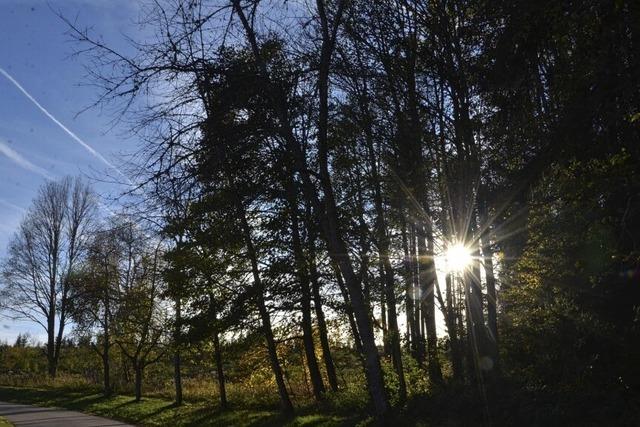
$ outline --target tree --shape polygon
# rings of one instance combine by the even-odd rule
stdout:
[[[13,345],[13,347],[19,348],[23,348],[27,347],[28,344],[31,337],[28,333],[23,334],[19,333]]]
[[[3,286],[1,291],[4,310],[8,310],[15,318],[36,322],[44,328],[47,334],[47,345],[46,349],[49,376],[55,377],[57,369],[63,337],[69,318],[70,298],[70,275],[84,256],[87,248],[88,237],[96,215],[96,200],[91,188],[79,178],[65,178],[59,181],[49,181],[43,185],[10,244],[7,257],[4,261],[2,267]]]
[[[95,334],[95,342],[92,342],[92,347],[101,358],[103,365],[103,387],[105,395],[110,395],[112,391],[110,374],[111,362],[110,352],[113,344],[114,326],[114,318],[119,308],[121,285],[123,279],[121,269],[125,248],[117,238],[121,224],[113,218],[109,223],[93,232],[88,247],[86,259],[76,269],[72,274],[70,280],[70,294],[72,298],[71,318],[74,322],[76,331],[85,333],[90,337]]]
[[[168,321],[168,313],[163,304],[162,257],[160,242],[151,240],[136,224],[125,218],[116,231],[118,240],[122,246],[124,256],[120,264],[120,278],[118,297],[118,309],[114,320],[115,342],[133,367],[135,375],[135,400],[140,401],[142,397],[142,387],[144,368],[156,362],[166,353],[166,325]]]

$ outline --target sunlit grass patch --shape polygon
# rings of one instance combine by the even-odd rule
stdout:
[[[356,420],[337,415],[313,414],[304,412],[298,416],[288,417],[275,410],[242,409],[238,408],[222,411],[210,402],[187,403],[179,407],[167,400],[155,398],[146,398],[136,403],[132,397],[119,395],[105,398],[102,394],[83,391],[75,391],[56,389],[45,389],[10,387],[0,387],[0,400],[44,406],[55,406],[115,419],[143,426],[186,426],[190,425],[207,426],[327,426],[355,425]]]

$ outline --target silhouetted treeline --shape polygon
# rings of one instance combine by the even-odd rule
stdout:
[[[192,345],[213,345],[221,406],[226,406],[224,344],[253,333],[261,335],[282,411],[295,410],[281,350],[287,340],[298,340],[311,396],[320,403],[346,387],[335,353],[338,339],[352,346],[365,379],[371,412],[381,421],[405,406],[438,423],[440,402],[454,411],[462,401],[471,412],[454,420],[506,424],[604,420],[615,415],[620,423],[630,422],[638,409],[640,237],[640,5],[631,1],[415,1],[323,0],[299,2],[229,0],[208,2],[177,0],[148,6],[141,20],[156,36],[132,45],[133,55],[120,54],[72,22],[66,21],[101,95],[97,103],[115,108],[145,143],[132,159],[133,194],[145,193],[141,216],[157,233],[140,257],[149,265],[144,283],[158,283],[158,303],[150,294],[155,285],[143,285],[146,307],[133,306],[141,321],[152,319],[156,303],[172,317],[171,326],[153,336],[153,329],[114,330],[114,336],[135,334],[137,341],[117,344],[141,370],[156,357],[172,357],[176,400],[182,402],[182,358]],[[94,330],[107,353],[110,291],[125,271],[127,250],[116,248],[112,265],[100,251],[117,246],[110,231],[105,242],[96,237],[83,263],[96,287]],[[427,379],[429,394],[415,385]],[[162,350],[145,350],[145,339]],[[332,321],[346,325],[343,330],[332,329]]]

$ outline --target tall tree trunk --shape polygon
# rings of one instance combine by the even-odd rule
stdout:
[[[462,356],[458,334],[458,328],[456,322],[456,311],[454,297],[454,289],[455,283],[453,282],[451,273],[447,273],[445,277],[446,289],[446,320],[450,341],[453,376],[455,382],[460,383],[463,378]]]
[[[110,319],[110,299],[108,290],[108,286],[105,286],[103,295],[104,301],[103,326],[103,353],[102,351],[103,367],[104,395],[109,397],[112,393],[111,383],[110,380],[110,349],[111,345],[110,334],[111,330]]]
[[[383,300],[386,304],[389,313],[385,313],[384,303],[381,307],[383,320],[387,317],[384,331],[387,335],[385,341],[385,351],[391,353],[395,372],[398,376],[399,386],[399,399],[402,404],[406,399],[406,385],[402,357],[400,335],[397,319],[394,272],[390,260],[390,241],[387,229],[381,186],[381,178],[378,168],[374,144],[374,138],[371,132],[371,119],[367,102],[362,102],[365,119],[365,132],[369,165],[373,176],[373,187],[374,203],[376,215],[375,223],[376,238],[379,249],[379,266]]]
[[[219,389],[220,405],[222,409],[228,408],[228,403],[227,398],[224,372],[222,360],[221,348],[219,340],[219,335],[217,331],[214,331],[213,337],[214,355]]]
[[[142,390],[143,370],[143,366],[139,360],[135,360],[133,361],[135,376],[135,401],[137,402],[141,401],[142,397]]]
[[[385,295],[388,302],[387,306],[388,314],[389,336],[392,359],[395,371],[398,376],[399,398],[399,403],[402,404],[406,401],[407,393],[402,356],[400,338],[400,334],[397,319],[394,279],[393,278],[393,270],[387,256],[384,262]]]
[[[264,289],[260,275],[259,270],[256,251],[253,242],[250,229],[246,217],[246,213],[240,200],[236,197],[236,205],[239,217],[241,221],[242,231],[250,261],[256,295],[256,302],[262,324],[262,328],[266,342],[271,366],[275,378],[283,412],[288,413],[293,412],[293,406],[287,389],[284,380],[282,368],[278,358],[275,340],[272,329],[270,317],[264,298]]]
[[[325,392],[325,388],[320,370],[316,359],[311,310],[311,298],[310,283],[308,269],[308,265],[305,259],[300,235],[298,213],[298,208],[295,196],[294,182],[289,174],[289,179],[286,185],[290,219],[292,230],[292,242],[297,274],[301,290],[300,299],[301,303],[302,319],[303,342],[305,354],[314,396],[317,401],[322,400]]]
[[[315,236],[309,238],[309,261],[310,275],[315,312],[318,325],[319,338],[322,350],[327,377],[329,385],[334,392],[338,390],[338,381],[335,366],[331,352],[328,337],[326,321],[322,305],[322,300],[320,292],[320,286],[315,258]]]
[[[48,373],[51,379],[56,377],[57,364],[55,357],[55,315],[56,311],[55,300],[55,282],[52,281],[50,285],[50,300],[47,321],[47,351]]]
[[[432,381],[434,381],[433,374],[431,370],[431,360],[429,360],[430,354],[425,352],[426,346],[426,334],[425,321],[428,310],[428,295],[430,291],[431,266],[428,259],[428,255],[426,243],[426,234],[423,225],[419,223],[415,225],[415,241],[417,251],[415,254],[415,263],[418,267],[417,282],[416,288],[419,296],[416,300],[420,302],[417,306],[418,313],[416,315],[416,320],[419,330],[419,342],[418,349],[419,363],[423,363],[425,359],[423,355],[427,355],[427,363],[429,363],[429,373]]]
[[[469,336],[469,331],[468,327],[469,323],[469,314],[467,308],[468,305],[466,297],[467,291],[467,287],[464,280],[464,276],[460,277],[456,275],[452,277],[452,282],[457,283],[454,286],[454,291],[453,295],[454,299],[455,314],[455,318],[457,325],[456,331],[457,329],[460,345],[461,358],[465,355],[465,349],[468,348]],[[469,358],[466,364],[464,364],[464,369],[467,374],[466,378],[469,378],[473,367]],[[464,327],[466,323],[467,328]]]
[[[479,382],[482,381],[483,372],[487,367],[487,358],[488,356],[486,338],[486,330],[484,320],[481,283],[480,278],[480,254],[478,241],[472,244],[472,265],[465,274],[466,287],[467,293],[467,307],[469,318],[468,324],[469,326],[468,336],[470,347],[471,364],[474,368],[475,380]],[[475,217],[471,218],[471,227],[472,233],[476,231],[476,226]]]
[[[443,380],[438,354],[437,345],[437,336],[435,316],[435,287],[437,279],[434,251],[434,241],[432,225],[429,219],[427,219],[426,234],[427,242],[427,257],[425,260],[428,267],[428,273],[427,292],[423,300],[425,307],[425,327],[427,334],[427,350],[429,361],[429,372],[432,383],[437,384],[442,384]]]
[[[325,389],[321,374],[316,357],[311,314],[311,298],[309,290],[309,282],[303,285],[306,289],[303,292],[302,301],[302,319],[303,341],[306,359],[315,399],[319,401],[324,398]]]
[[[405,285],[405,304],[406,326],[406,337],[408,349],[413,352],[414,348],[415,340],[414,336],[415,332],[414,306],[413,285],[413,276],[409,251],[406,222],[403,222],[402,227],[403,268]]]
[[[364,351],[362,346],[362,342],[351,304],[349,302],[350,298],[347,290],[341,273],[339,268],[334,265],[334,269],[338,286],[341,292],[343,299],[345,303],[345,310],[347,315],[354,340],[354,345],[356,350],[358,354],[363,355]]]
[[[67,321],[67,306],[69,295],[68,274],[62,280],[62,294],[59,302],[58,317],[59,315],[57,336],[55,341],[54,358],[55,372],[57,372],[57,368],[60,357],[60,355],[65,328]],[[73,248],[75,245],[73,241],[69,243]],[[70,259],[69,263],[70,262],[69,268],[71,268],[72,262]],[[71,259],[74,257],[71,254]]]
[[[181,324],[182,320],[181,311],[181,298],[177,296],[175,303],[176,315],[176,322],[174,334],[174,343],[175,347],[174,358],[174,374],[175,396],[175,405],[182,405],[183,395],[181,369],[181,357],[180,350],[182,342],[181,333]]]
[[[63,336],[64,331],[66,322],[65,310],[61,309],[59,312],[60,317],[59,319],[57,336],[55,340],[54,355],[53,354],[54,366],[54,376],[56,375],[62,346]]]
[[[110,381],[110,369],[109,350],[109,346],[105,344],[103,351],[102,359],[103,365],[103,395],[109,397],[112,393]]]
[[[375,413],[378,418],[385,418],[390,409],[384,383],[382,369],[369,314],[370,310],[366,307],[360,287],[360,283],[352,269],[350,264],[344,257],[340,257],[341,261],[341,271],[345,277],[345,282],[349,290],[355,318],[362,343],[363,354],[365,366],[365,372],[369,386],[369,390],[375,410]],[[338,245],[341,249],[338,253],[347,254],[348,252],[347,248],[342,241]]]
[[[52,353],[53,345],[55,344],[52,344],[53,339],[52,339],[48,341],[47,348],[47,356],[48,370],[48,374],[51,379],[55,378],[57,373],[57,365],[53,354]]]
[[[400,335],[397,319],[395,287],[394,271],[389,258],[390,244],[389,237],[387,233],[380,184],[380,178],[377,172],[375,174],[376,179],[374,193],[374,197],[376,213],[376,232],[380,255],[380,272],[384,297],[387,306],[388,314],[387,318],[388,330],[388,341],[395,372],[398,376],[399,386],[399,399],[402,404],[406,399],[406,385],[402,357]],[[373,147],[370,143],[370,160],[373,161],[373,167],[375,171],[375,163],[373,157]]]
[[[422,312],[421,325],[424,329],[427,340],[427,351],[430,379],[434,384],[438,384],[442,382],[442,378],[437,353],[437,339],[435,335],[434,300],[434,280],[435,274],[433,262],[433,255],[427,250],[426,240],[427,236],[423,224],[418,224],[417,229],[418,262],[420,269],[419,276],[421,296],[421,304]]]
[[[424,336],[422,332],[422,291],[420,288],[420,270],[419,255],[416,246],[417,246],[416,225],[412,224],[410,229],[411,233],[410,235],[411,239],[409,248],[410,252],[410,264],[413,282],[412,286],[413,290],[413,323],[415,327],[415,342],[414,355],[420,366],[424,363]]]
[[[108,315],[105,313],[104,320],[104,330],[102,360],[103,358],[103,372],[104,390],[103,392],[105,396],[110,396],[112,392],[111,388],[110,377],[110,331],[108,319]]]
[[[262,327],[266,342],[271,366],[275,378],[283,412],[288,413],[293,412],[293,406],[289,397],[289,394],[285,384],[282,368],[278,358],[275,340],[272,330],[270,318],[264,299],[264,297],[261,293],[257,295],[257,304],[262,323]]]
[[[496,282],[493,264],[493,254],[490,229],[491,231],[488,209],[488,204],[486,190],[482,185],[479,192],[478,210],[480,218],[482,251],[483,263],[484,268],[487,292],[486,298],[487,302],[488,338],[489,351],[493,360],[494,368],[496,371],[499,366],[498,335],[497,320],[497,301]]]
[[[499,365],[499,353],[498,349],[499,339],[497,324],[497,300],[496,283],[493,265],[493,253],[488,242],[486,247],[482,247],[487,291],[487,307],[489,342],[490,347],[489,351],[493,359],[494,369],[498,369]]]
[[[346,0],[338,0],[333,23],[329,23],[325,8],[324,0],[316,0],[322,35],[322,42],[319,62],[318,81],[319,108],[318,119],[318,158],[320,181],[325,197],[325,205],[327,216],[328,245],[339,264],[349,292],[364,351],[365,373],[375,413],[378,418],[385,418],[390,408],[385,388],[383,375],[370,317],[370,308],[366,306],[361,290],[360,281],[354,272],[348,256],[349,251],[341,235],[335,199],[329,171],[328,162],[329,74],[336,39],[337,29],[341,22]]]
[[[387,356],[391,354],[391,345],[389,331],[387,322],[386,293],[386,280],[381,258],[378,262],[379,287],[380,295],[380,326],[382,331],[383,339],[383,355]]]

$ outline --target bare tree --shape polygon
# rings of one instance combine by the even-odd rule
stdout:
[[[87,236],[96,213],[96,203],[94,195],[89,185],[79,179],[67,177],[59,181],[49,181],[43,185],[8,248],[8,255],[2,266],[2,288],[0,292],[2,307],[16,319],[29,320],[37,323],[43,327],[47,334],[47,344],[46,351],[49,375],[55,378],[65,327],[68,322],[70,303],[69,280],[70,274],[85,252]]]

